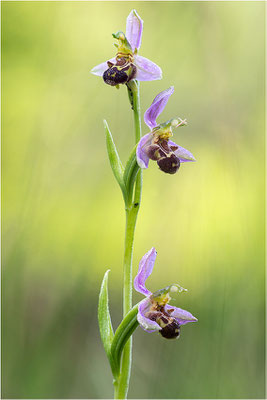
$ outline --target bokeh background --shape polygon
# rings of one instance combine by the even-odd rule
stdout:
[[[110,305],[114,327],[118,325],[122,312],[122,264],[124,229],[124,216],[122,196],[110,169],[106,152],[102,119],[107,119],[124,163],[133,147],[133,122],[125,87],[117,90],[104,84],[101,78],[91,75],[90,68],[116,54],[111,33],[125,29],[125,20],[132,8],[136,8],[144,21],[144,33],[140,53],[160,65],[164,73],[162,81],[146,82],[141,85],[141,102],[143,112],[150,105],[156,94],[174,84],[175,91],[159,120],[164,121],[175,116],[187,118],[189,126],[176,130],[174,141],[191,150],[197,159],[196,163],[183,165],[176,175],[170,177],[159,171],[154,162],[144,173],[143,199],[137,227],[134,257],[134,275],[142,255],[154,245],[158,251],[156,266],[147,286],[153,291],[176,281],[189,289],[188,293],[178,296],[173,304],[190,310],[200,321],[183,327],[179,341],[168,341],[155,334],[148,334],[138,328],[134,336],[133,366],[129,398],[264,398],[264,325],[264,6],[264,2],[130,2],[2,2],[2,197],[3,201],[2,306],[2,398],[109,398],[113,395],[112,378],[98,332],[97,319],[98,292],[104,272],[110,267]],[[138,302],[142,297],[136,293],[133,298]]]

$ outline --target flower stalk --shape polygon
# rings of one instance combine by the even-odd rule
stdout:
[[[123,270],[123,318],[127,315],[132,308],[132,264],[133,252],[134,236],[138,213],[140,207],[142,187],[142,172],[140,169],[134,182],[131,186],[135,185],[135,187],[129,187],[128,203],[126,206],[126,217],[125,240],[125,244]],[[114,399],[125,399],[127,395],[130,377],[132,354],[132,338],[131,336],[125,345],[122,356],[121,367],[121,371],[118,380],[114,382]],[[141,137],[141,123],[140,96],[139,83],[134,80],[127,85],[130,102],[133,110],[135,131],[135,143],[137,144]],[[134,192],[132,197],[133,190]]]

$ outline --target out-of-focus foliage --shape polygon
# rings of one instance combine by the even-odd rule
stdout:
[[[163,70],[163,80],[141,84],[142,111],[149,106],[156,94],[173,84],[176,90],[158,122],[177,116],[188,119],[189,126],[175,130],[175,141],[195,154],[198,162],[183,165],[175,176],[168,176],[159,171],[154,162],[144,174],[143,200],[137,227],[134,258],[134,274],[142,255],[154,245],[159,252],[153,275],[147,283],[151,291],[175,282],[189,289],[188,293],[178,296],[174,304],[192,312],[200,322],[183,327],[179,341],[166,341],[157,334],[148,334],[138,328],[134,336],[133,370],[129,394],[131,398],[262,398],[264,394],[264,2],[2,2],[2,162],[3,206],[2,351],[3,368],[2,389],[4,398],[112,398],[112,378],[97,328],[97,298],[103,274],[109,267],[110,306],[114,325],[118,326],[122,311],[122,262],[124,231],[123,199],[110,169],[105,147],[103,117],[108,121],[124,163],[133,146],[133,122],[125,88],[116,89],[105,85],[101,78],[89,74],[90,68],[116,54],[111,33],[124,28],[126,18],[132,8],[136,8],[145,22],[141,55],[153,59]]]

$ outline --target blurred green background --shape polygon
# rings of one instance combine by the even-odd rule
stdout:
[[[111,373],[99,337],[96,314],[99,288],[105,271],[110,268],[110,302],[114,327],[119,323],[122,311],[122,264],[124,229],[124,216],[122,196],[110,169],[106,153],[102,119],[107,119],[124,163],[133,147],[133,122],[125,87],[117,90],[104,84],[101,78],[91,75],[89,69],[115,55],[111,33],[125,29],[125,20],[132,8],[136,8],[145,23],[140,53],[160,65],[164,73],[162,81],[141,83],[141,103],[143,112],[160,91],[174,84],[175,90],[158,122],[176,116],[188,119],[188,127],[176,130],[174,140],[195,155],[197,163],[183,165],[175,176],[161,173],[154,162],[144,173],[143,198],[137,227],[134,257],[134,275],[141,257],[154,245],[158,251],[158,259],[147,287],[154,291],[175,281],[190,290],[172,303],[193,312],[200,322],[183,327],[179,341],[168,341],[155,334],[148,334],[138,328],[134,336],[133,366],[129,398],[264,398],[264,331],[264,50],[264,2],[132,2],[2,2],[2,197],[3,201],[2,304],[2,397],[10,398],[110,398],[113,394]],[[136,293],[133,298],[138,302],[142,297]],[[143,123],[144,134],[149,130]]]

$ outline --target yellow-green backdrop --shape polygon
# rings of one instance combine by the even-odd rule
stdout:
[[[177,296],[174,305],[190,310],[200,321],[183,327],[179,341],[168,341],[156,334],[149,334],[138,328],[134,336],[133,366],[129,398],[264,398],[264,101],[264,2],[3,2],[2,6],[2,165],[3,243],[2,262],[2,394],[4,398],[112,398],[112,377],[99,337],[96,314],[99,288],[106,268],[110,268],[110,305],[115,328],[121,319],[124,216],[122,196],[110,170],[106,152],[102,119],[107,119],[124,163],[133,146],[133,122],[125,87],[117,90],[104,84],[101,78],[91,75],[89,69],[115,55],[111,33],[125,29],[125,20],[132,8],[136,8],[144,21],[144,32],[140,54],[155,61],[163,69],[163,80],[141,83],[141,103],[143,113],[157,93],[174,84],[175,91],[159,120],[164,121],[175,116],[188,119],[188,127],[176,129],[174,140],[194,154],[198,162],[183,165],[175,176],[165,175],[152,163],[144,173],[143,198],[137,227],[133,268],[135,274],[141,257],[154,245],[159,255],[147,287],[154,291],[175,281],[188,289],[188,293]],[[143,122],[143,133],[149,131]],[[142,296],[134,294],[135,302]]]

